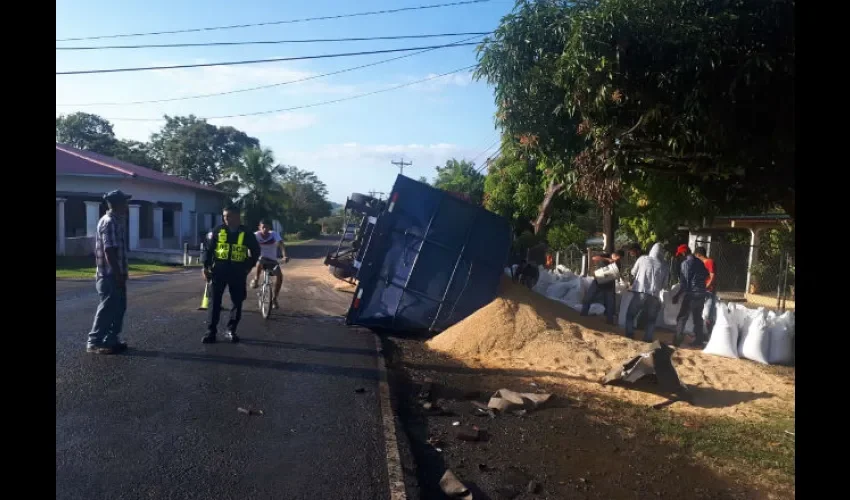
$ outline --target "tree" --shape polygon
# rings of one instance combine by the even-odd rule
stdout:
[[[436,167],[437,174],[433,184],[436,187],[443,190],[467,195],[473,204],[479,205],[483,202],[484,184],[485,176],[476,170],[474,163],[463,160],[459,161],[453,158],[447,161],[444,167]]]
[[[172,117],[165,115],[166,123],[162,129],[151,137],[150,149],[153,156],[162,165],[165,172],[207,185],[214,185],[220,180],[223,172],[235,167],[241,160],[243,151],[247,148],[259,148],[259,141],[232,127],[218,127],[192,115],[185,117]]]
[[[153,157],[149,143],[147,143],[131,140],[118,140],[112,155],[113,156],[123,161],[158,171],[162,170],[161,166],[157,160]]]
[[[323,217],[316,222],[322,226],[323,230],[326,234],[336,234],[342,230],[344,222],[344,217],[340,216],[331,216],[327,217]]]
[[[430,184],[425,176],[420,176],[418,180],[420,182],[426,184]]]
[[[312,172],[299,169],[293,166],[284,167],[280,181],[282,188],[287,194],[285,213],[288,231],[293,232],[303,229],[305,224],[315,222],[331,214],[332,206],[326,199],[328,193],[326,185]]]
[[[744,199],[752,206],[765,208],[779,203],[793,216],[794,206],[793,154],[794,150],[794,0],[713,1],[703,0],[588,0],[583,2],[544,0],[521,2],[480,49],[478,76],[496,87],[497,122],[510,137],[520,137],[533,152],[548,161],[550,178],[538,218],[545,219],[552,200],[568,188],[599,205],[605,212],[604,223],[608,241],[613,241],[613,210],[621,198],[623,185],[647,175],[673,177],[695,187],[721,210]]]
[[[118,141],[113,130],[113,125],[107,120],[97,115],[79,112],[68,115],[62,115],[56,118],[56,141],[78,149],[111,156],[114,152]]]
[[[228,193],[244,212],[246,227],[256,227],[262,218],[283,219],[284,209],[287,199],[287,195],[283,188],[277,181],[283,176],[285,167],[276,164],[273,154],[271,150],[254,147],[245,149],[239,160],[231,164],[221,172],[227,177],[217,184],[219,188]]]
[[[574,223],[558,224],[548,230],[547,235],[547,243],[552,250],[558,251],[562,251],[573,245],[583,248],[587,238],[587,234]]]

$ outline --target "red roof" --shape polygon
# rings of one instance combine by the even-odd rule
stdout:
[[[82,150],[56,143],[56,175],[105,175],[137,178],[157,182],[163,182],[190,188],[212,192],[221,193],[218,189],[175,176],[167,174],[92,152]]]

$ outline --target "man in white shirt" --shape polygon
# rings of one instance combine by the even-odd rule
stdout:
[[[261,273],[264,268],[272,272],[275,277],[275,282],[274,293],[272,299],[272,308],[276,309],[279,308],[278,297],[282,284],[282,273],[278,264],[278,247],[281,251],[281,256],[284,262],[289,262],[282,236],[272,229],[272,225],[270,221],[262,220],[259,225],[259,229],[255,234],[260,247],[260,258],[258,261],[255,272],[255,277],[251,282],[251,288],[257,288],[259,284]]]

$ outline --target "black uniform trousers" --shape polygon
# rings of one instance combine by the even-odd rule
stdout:
[[[208,311],[208,334],[216,335],[221,313],[224,290],[229,289],[232,306],[230,310],[230,315],[227,325],[228,330],[235,333],[242,315],[242,306],[247,294],[246,282],[248,273],[241,267],[237,268],[215,269],[212,274],[211,289],[211,303]]]

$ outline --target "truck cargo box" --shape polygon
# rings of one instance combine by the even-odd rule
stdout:
[[[377,218],[359,267],[357,288],[346,318],[346,324],[399,331],[438,332],[456,323],[490,302],[496,297],[499,284],[511,247],[511,229],[507,220],[480,207],[470,204],[447,192],[399,175],[388,200],[388,206]]]

